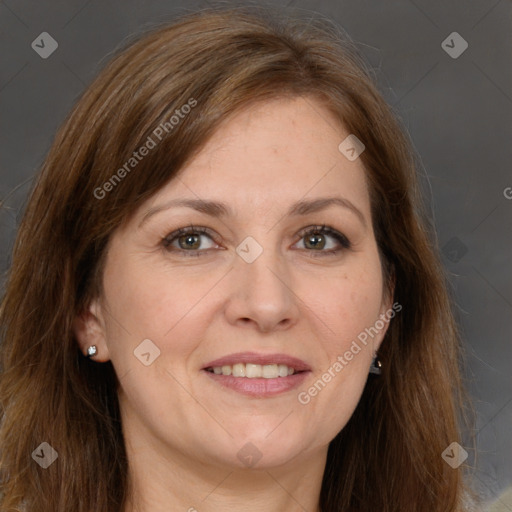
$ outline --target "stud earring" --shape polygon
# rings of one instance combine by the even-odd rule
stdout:
[[[87,347],[87,358],[90,358],[96,355],[97,353],[97,347],[94,345]]]
[[[382,373],[382,364],[377,355],[375,355],[373,359],[370,367],[369,372],[374,374],[379,375]]]

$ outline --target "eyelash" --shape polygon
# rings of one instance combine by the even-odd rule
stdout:
[[[171,247],[172,242],[182,236],[189,234],[206,234],[210,239],[216,243],[213,236],[208,228],[198,227],[191,225],[187,227],[178,229],[165,237],[162,241],[163,246],[167,251],[183,253],[187,257],[199,257],[209,250],[184,250],[180,248]],[[351,243],[346,236],[331,228],[325,225],[315,225],[303,229],[297,234],[301,239],[308,234],[318,234],[330,236],[337,240],[342,250],[351,248]],[[335,249],[323,250],[318,251],[303,249],[310,252],[312,257],[334,256],[340,251],[340,247]],[[316,252],[320,254],[313,254]]]

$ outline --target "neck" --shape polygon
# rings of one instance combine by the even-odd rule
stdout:
[[[307,456],[301,455],[281,466],[260,469],[248,468],[236,468],[197,461],[179,452],[164,453],[147,446],[138,446],[136,451],[130,451],[127,444],[129,467],[129,498],[122,512],[211,512],[221,511],[253,512],[264,510],[268,512],[319,512],[319,498],[328,447]]]

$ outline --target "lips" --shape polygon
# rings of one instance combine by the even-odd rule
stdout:
[[[269,398],[292,390],[300,386],[311,372],[310,366],[302,360],[286,354],[260,354],[252,352],[243,352],[229,355],[209,362],[202,368],[202,372],[213,382],[225,389],[255,398]],[[252,365],[260,368],[263,373],[261,378],[255,375],[246,376],[243,372],[238,374],[239,369]],[[283,372],[278,376],[275,371],[276,367],[281,370],[285,368],[290,371],[286,377]],[[233,369],[238,375],[233,375]],[[274,373],[265,373],[269,371]]]

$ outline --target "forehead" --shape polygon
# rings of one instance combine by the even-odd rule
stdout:
[[[235,114],[224,122],[198,154],[168,183],[151,198],[145,206],[145,211],[164,200],[184,197],[188,198],[216,200],[232,205],[233,211],[258,215],[288,207],[299,199],[340,195],[357,204],[365,215],[369,215],[369,199],[364,168],[360,159],[349,161],[337,148],[349,134],[339,121],[322,105],[313,98],[302,98],[278,99],[253,105]]]

